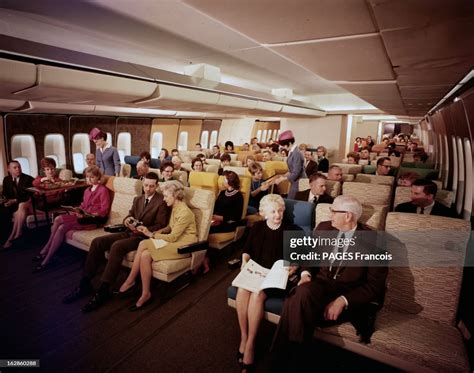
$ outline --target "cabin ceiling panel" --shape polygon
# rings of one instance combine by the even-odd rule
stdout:
[[[360,83],[354,84],[340,84],[341,87],[351,92],[360,97],[371,98],[376,98],[391,99],[395,100],[400,99],[400,95],[397,84],[393,82],[388,82],[386,83],[374,83],[372,84],[368,83],[364,84]]]
[[[430,68],[419,68],[415,69],[409,68],[394,68],[397,76],[397,81],[400,86],[418,86],[449,85],[452,87],[464,77],[471,69],[473,65],[473,60],[467,60],[461,63],[457,61],[450,65],[449,63],[439,64],[441,66]]]
[[[300,64],[315,73],[326,79],[334,81],[346,81],[389,80],[393,79],[394,75],[390,62],[387,57],[381,38],[377,34],[361,37],[292,45],[271,47],[275,51]]]
[[[473,14],[474,10],[474,3],[470,0],[414,0],[410,1],[390,0],[369,0],[378,25],[381,30],[415,27],[435,24],[446,20],[462,18]]]
[[[429,99],[433,101],[433,106],[438,101],[440,97],[444,97],[452,88],[452,85],[445,85],[431,86],[428,85],[424,86],[400,86],[401,95],[403,99]]]
[[[321,0],[317,1],[311,0],[300,0],[296,1],[278,0],[247,1],[243,3],[235,0],[185,0],[186,3],[261,43],[276,43],[316,39],[347,35],[368,33],[376,31],[365,0]],[[340,17],[342,12],[345,17]]]

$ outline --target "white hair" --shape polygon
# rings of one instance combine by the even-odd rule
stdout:
[[[362,214],[363,210],[361,203],[354,197],[352,196],[344,195],[340,195],[334,199],[333,204],[337,202],[340,208],[344,210],[352,213],[356,219],[358,221]]]
[[[263,214],[264,214],[266,209],[270,208],[270,205],[275,204],[281,207],[285,208],[285,203],[283,199],[280,195],[274,194],[268,194],[263,197],[260,202],[259,207],[259,212]]]

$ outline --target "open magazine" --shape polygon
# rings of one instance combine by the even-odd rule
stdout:
[[[232,283],[233,286],[242,288],[250,291],[256,293],[264,289],[273,288],[285,289],[287,284],[289,267],[284,265],[284,260],[279,260],[274,263],[271,269],[268,269],[260,265],[251,259],[250,259],[234,280]]]
[[[165,247],[168,243],[168,242],[162,239],[151,239],[152,244],[155,249],[159,249]]]
[[[89,213],[79,207],[75,207],[71,206],[61,205],[60,207],[67,211],[74,212],[76,212],[87,217],[94,217],[95,215]]]

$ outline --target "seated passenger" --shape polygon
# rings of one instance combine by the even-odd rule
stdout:
[[[271,182],[265,182],[263,179],[263,170],[260,164],[254,162],[248,169],[250,173],[252,178],[251,185],[250,194],[247,211],[248,216],[249,215],[258,213],[258,208],[260,201],[268,192]]]
[[[203,151],[201,143],[196,143],[195,145],[195,149],[193,150],[201,152]]]
[[[169,153],[167,149],[166,148],[162,148],[159,154],[160,165],[166,161],[170,161],[171,159],[169,155]]]
[[[312,152],[309,150],[305,150],[304,155],[304,166],[305,172],[308,178],[313,174],[317,172],[318,170],[318,166],[316,162],[314,161]]]
[[[180,156],[179,153],[180,152],[176,149],[172,149],[171,152],[171,157],[176,156]]]
[[[197,231],[194,214],[184,201],[184,188],[182,184],[177,181],[169,181],[160,186],[167,206],[172,209],[169,223],[166,227],[153,232],[144,226],[140,226],[136,229],[149,239],[141,241],[134,259],[132,268],[130,274],[120,288],[119,293],[124,293],[132,289],[135,284],[137,276],[141,273],[142,287],[142,293],[135,305],[130,308],[131,311],[136,311],[141,309],[151,301],[151,296],[150,285],[153,271],[152,266],[153,262],[164,260],[181,259],[191,256],[191,254],[178,254],[177,249],[182,246],[197,242]],[[163,240],[159,243],[165,246],[156,246],[156,240]]]
[[[429,156],[426,152],[422,151],[417,151],[413,156],[415,163],[426,163],[427,159],[428,161]]]
[[[342,168],[336,165],[332,165],[329,169],[327,179],[328,180],[336,181],[341,183],[341,185],[343,181],[342,172]]]
[[[172,162],[174,166],[174,170],[177,171],[184,171],[184,169],[182,169],[182,162],[181,158],[177,156],[173,156],[171,162]]]
[[[314,203],[316,205],[319,203],[333,203],[333,198],[325,193],[326,189],[326,183],[327,177],[321,173],[317,172],[317,173],[311,175],[309,178],[310,189],[303,191],[297,193],[295,199],[298,200]]]
[[[191,166],[194,171],[200,172],[204,172],[203,163],[200,158],[194,158],[192,161]]]
[[[69,215],[61,215],[56,218],[51,229],[51,234],[49,240],[39,253],[34,259],[34,261],[43,261],[36,267],[35,272],[42,271],[47,268],[50,263],[51,259],[63,242],[67,232],[71,230],[82,230],[93,229],[106,222],[111,203],[109,191],[101,182],[102,173],[96,165],[86,168],[85,173],[87,182],[90,186],[84,192],[83,200],[78,210]],[[83,216],[82,211],[88,214]]]
[[[350,164],[358,164],[360,159],[360,157],[358,153],[354,152],[351,152],[347,154],[347,163]]]
[[[248,155],[246,158],[246,165],[244,166],[249,167],[253,164],[256,163],[255,157],[251,155]]]
[[[95,166],[96,164],[96,159],[95,154],[91,153],[88,153],[85,158],[87,167]]]
[[[134,179],[143,180],[145,176],[149,171],[149,163],[142,159],[142,160],[139,161],[136,166],[137,173],[138,174],[133,177]]]
[[[252,227],[249,235],[243,249],[241,270],[250,259],[267,268],[271,268],[274,262],[283,258],[283,235],[285,230],[295,230],[295,227],[283,224],[285,205],[282,196],[271,194],[262,198],[259,209],[261,215],[265,217],[265,220],[256,222]],[[236,307],[241,336],[238,354],[239,363],[243,364],[242,369],[249,371],[254,363],[255,347],[255,341],[260,323],[263,317],[264,303],[267,297],[285,297],[286,290],[274,289],[266,289],[257,293],[254,293],[242,288],[238,288],[236,299],[237,306]],[[290,272],[292,275],[295,269],[292,266]]]
[[[124,224],[127,230],[123,232],[109,234],[95,238],[92,242],[85,262],[83,276],[78,287],[63,299],[63,303],[69,304],[93,292],[91,281],[105,262],[106,264],[101,280],[100,287],[91,299],[83,308],[82,312],[90,312],[102,306],[110,297],[109,288],[115,282],[121,268],[123,259],[127,253],[136,249],[141,241],[146,237],[136,228],[141,225],[147,227],[149,231],[156,231],[168,225],[169,209],[164,202],[162,195],[157,193],[158,183],[158,176],[151,171],[143,181],[144,194],[135,197],[129,214],[124,219]],[[105,258],[105,251],[109,251],[108,259]]]
[[[232,141],[226,141],[225,144],[225,152],[228,153],[234,153],[234,145]]]
[[[421,177],[420,176],[418,173],[414,172],[406,172],[399,177],[397,182],[399,186],[412,186],[413,182]]]
[[[368,161],[363,163],[365,164],[369,164],[370,158],[370,154],[369,149],[365,148],[360,151],[360,158],[359,163],[360,161],[361,160],[366,161]]]
[[[220,147],[218,145],[214,145],[212,148],[212,153],[210,157],[208,158],[213,159],[220,159],[222,154],[220,152]]]
[[[159,182],[163,182],[172,180],[174,168],[173,163],[170,161],[166,161],[162,163],[160,167],[160,172],[161,176],[159,180]]]
[[[362,139],[360,137],[356,137],[355,142],[354,140],[353,152],[359,152],[362,147]]]
[[[26,190],[27,188],[32,187],[33,177],[23,173],[19,161],[13,160],[8,163],[8,171],[9,175],[4,177],[3,182],[3,189],[2,194],[4,198],[3,202],[0,206],[0,220],[2,235],[1,239],[3,240],[10,232],[11,222],[13,214],[21,207],[21,210],[30,203],[29,200],[30,198]],[[3,247],[7,248],[12,246],[12,241],[6,241]]]
[[[13,229],[8,239],[4,245],[4,249],[13,246],[13,241],[19,238],[22,234],[23,226],[26,221],[27,216],[34,213],[30,198],[27,201],[19,203],[17,210],[14,215]],[[39,175],[33,180],[32,185],[37,188],[43,189],[47,189],[50,185],[60,181],[59,177],[55,174],[56,163],[53,158],[46,157],[41,159],[40,164],[46,176]],[[52,203],[57,201],[58,196],[57,192],[53,192],[47,196],[47,203]]]
[[[397,205],[394,211],[399,212],[414,213],[428,215],[435,215],[455,218],[458,217],[455,211],[434,200],[437,193],[437,185],[432,181],[424,179],[420,179],[415,181],[414,181],[411,187],[411,201]]]
[[[230,154],[226,153],[224,153],[221,157],[221,167],[219,168],[218,173],[220,175],[222,175],[224,170],[223,170],[225,166],[230,166],[231,159]]]
[[[248,143],[244,143],[241,148],[241,151],[249,151],[250,149],[249,145]]]
[[[212,217],[212,222],[210,230],[210,234],[228,232],[234,231],[241,221],[244,202],[242,193],[240,191],[240,180],[238,175],[232,171],[223,171],[225,190],[220,192],[216,200],[214,208],[214,214]]]
[[[390,141],[388,138],[384,138],[382,142],[382,143],[374,145],[370,151],[378,153],[388,151],[388,149]]]
[[[141,161],[143,161],[149,164],[151,160],[151,154],[147,151],[142,151],[139,156]]]
[[[265,150],[262,152],[263,158],[263,162],[270,161],[272,160],[272,155],[270,151],[269,150]]]
[[[377,160],[377,163],[375,175],[380,176],[389,176],[391,168],[391,161],[389,157],[382,157]]]
[[[323,173],[328,172],[329,168],[329,162],[327,158],[326,159],[327,149],[323,146],[318,146],[317,150],[318,162],[318,171]]]
[[[355,315],[359,318],[366,313],[367,306],[372,302],[382,303],[386,284],[386,279],[388,268],[384,266],[365,265],[351,266],[346,264],[350,262],[336,259],[326,266],[303,269],[296,291],[292,292],[285,300],[273,344],[274,350],[284,363],[289,347],[293,347],[295,352],[304,351],[303,345],[311,342],[315,327],[324,320],[337,322],[351,320]],[[362,214],[362,207],[358,200],[351,196],[342,195],[335,198],[331,210],[331,221],[323,222],[317,226],[315,233],[326,231],[325,237],[337,238],[346,240],[354,238],[355,244],[340,248],[338,253],[347,252],[361,252],[370,254],[378,251],[375,244],[375,237],[367,237],[369,229],[357,221]],[[338,249],[332,246],[320,247],[327,253]],[[314,359],[314,356],[308,356],[303,360]]]

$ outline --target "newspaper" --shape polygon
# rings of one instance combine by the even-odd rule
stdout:
[[[279,260],[274,263],[271,269],[268,269],[260,265],[251,259],[250,259],[242,269],[232,283],[233,286],[245,289],[255,293],[268,288],[274,288],[285,289],[287,284],[289,267],[284,265],[284,260]]]

